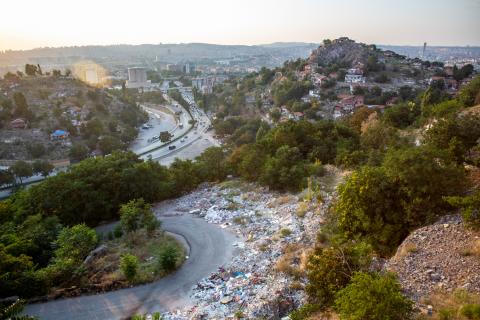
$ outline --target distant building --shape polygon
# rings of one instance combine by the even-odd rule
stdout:
[[[345,77],[345,83],[365,83],[365,77],[362,76],[364,75],[358,74],[346,74]]]
[[[184,67],[184,70],[186,74],[190,74],[195,72],[195,65],[192,63],[186,63]]]
[[[206,76],[208,77],[203,77],[193,78],[192,81],[192,87],[197,89],[201,91],[203,93],[210,93],[213,91],[213,87],[217,84],[218,84],[222,83],[228,79],[228,77],[224,76]]]
[[[183,72],[184,65],[183,67],[183,65],[173,64],[168,64],[166,65],[166,69],[167,71],[178,72]]]
[[[129,88],[147,88],[151,86],[151,81],[147,80],[146,69],[147,68],[139,67],[135,67],[133,68],[128,68],[128,79],[126,83],[126,87]]]
[[[50,136],[51,140],[56,141],[60,140],[64,140],[64,139],[68,138],[69,134],[69,133],[63,130],[55,130]]]

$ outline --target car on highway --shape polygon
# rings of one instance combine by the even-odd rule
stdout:
[[[169,145],[169,150],[173,150],[177,148],[176,147],[175,145],[171,145],[170,147]]]

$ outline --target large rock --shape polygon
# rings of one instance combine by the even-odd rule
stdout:
[[[107,253],[108,249],[109,248],[105,245],[103,244],[96,248],[92,251],[90,253],[85,259],[83,263],[87,266],[91,264],[93,260],[100,257],[105,255]]]

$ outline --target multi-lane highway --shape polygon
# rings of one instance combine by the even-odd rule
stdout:
[[[169,132],[173,134],[173,141],[167,144],[156,141],[143,145],[141,148],[131,149],[145,159],[151,159],[166,165],[170,164],[175,158],[186,159],[193,159],[201,154],[206,148],[219,145],[218,141],[214,139],[212,131],[208,129],[211,127],[211,121],[204,111],[198,108],[195,103],[191,91],[187,88],[177,88],[181,93],[183,97],[189,104],[189,112],[182,107],[176,102],[167,97],[169,100],[169,107],[172,111],[180,114],[174,129]],[[139,135],[137,141],[148,141],[150,133],[147,131],[157,132],[157,129],[153,128],[152,129],[142,130]],[[168,117],[164,109],[151,109],[146,109],[161,117]],[[194,120],[194,124],[192,125],[189,120]],[[133,145],[140,145],[137,142]]]
[[[149,120],[140,129],[139,135],[129,149],[145,160],[151,159],[164,165],[168,165],[173,162],[175,158],[186,159],[193,159],[198,156],[207,148],[213,146],[219,146],[219,142],[213,137],[213,132],[209,129],[211,125],[211,121],[204,111],[198,108],[195,103],[191,92],[189,88],[177,87],[183,97],[189,104],[189,112],[165,93],[164,96],[168,103],[166,106],[142,106],[149,115]],[[166,144],[160,141],[158,137],[161,131],[168,131],[173,135],[172,142]],[[12,192],[12,188],[0,189],[0,199],[8,197]],[[34,176],[24,180],[28,183],[36,183],[41,181],[45,178],[41,176]],[[195,120],[193,125],[190,120]],[[54,176],[57,172],[52,173]]]

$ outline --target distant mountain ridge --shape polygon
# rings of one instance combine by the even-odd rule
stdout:
[[[63,47],[58,47],[54,48],[50,47],[38,48],[30,50],[8,50],[0,53],[0,65],[13,65],[27,63],[47,63],[51,60],[67,63],[80,59],[107,60],[129,60],[136,62],[146,59],[150,60],[155,59],[172,63],[189,60],[198,61],[204,59],[227,59],[243,55],[247,56],[258,55],[274,55],[285,60],[292,58],[305,57],[319,44],[297,43],[277,43],[262,45],[223,45],[200,43],[182,43],[180,44],[152,44],[130,45],[125,44],[102,46],[98,45]]]

